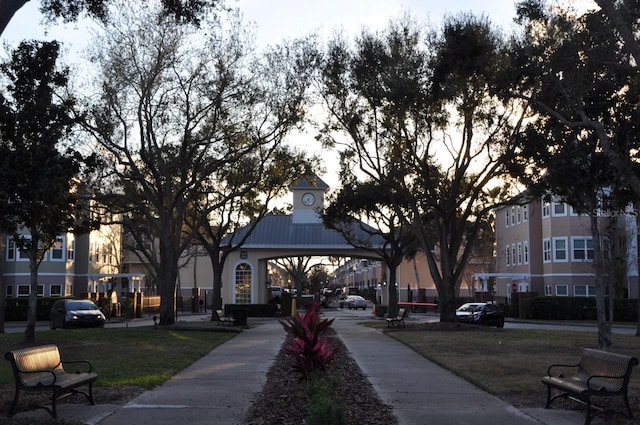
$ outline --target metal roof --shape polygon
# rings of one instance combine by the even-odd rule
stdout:
[[[298,248],[319,248],[354,249],[339,232],[324,226],[321,222],[315,223],[293,223],[291,215],[267,215],[259,222],[254,230],[242,247],[247,248],[269,248],[273,249]],[[383,247],[384,241],[380,236],[371,236],[362,230],[358,224],[352,226],[353,233],[360,240],[370,239],[372,247]],[[249,228],[246,226],[238,231],[234,239],[239,240]],[[228,238],[224,238],[223,245],[229,242]]]
[[[299,179],[296,183],[291,186],[291,189],[305,189],[310,188],[308,189],[314,188],[326,190],[330,188],[329,187],[326,182],[323,181],[320,177],[314,176],[313,178],[303,179]]]

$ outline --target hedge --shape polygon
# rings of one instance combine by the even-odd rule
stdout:
[[[596,301],[594,297],[556,297],[540,296],[527,301],[531,303],[526,309],[528,319],[539,320],[558,320],[593,321],[597,320]],[[614,321],[619,322],[638,322],[638,301],[634,299],[614,299]],[[605,302],[606,313],[608,318],[609,313],[608,309],[609,301],[607,298]]]

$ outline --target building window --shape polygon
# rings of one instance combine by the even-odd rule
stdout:
[[[553,258],[554,262],[568,262],[567,247],[567,237],[560,237],[558,238],[553,238]]]
[[[593,285],[575,285],[574,288],[574,296],[577,297],[594,297],[595,295],[595,286]]]
[[[17,255],[18,260],[23,261],[27,261],[29,260],[29,256],[28,255],[27,250],[25,250],[23,251],[22,249],[18,248],[18,257]],[[26,244],[29,244],[25,241],[30,241],[32,237],[28,236],[21,236],[22,239],[24,239]]]
[[[592,261],[594,258],[593,240],[590,238],[576,238],[572,240],[573,247],[572,252],[572,261]]]
[[[6,260],[9,261],[14,261],[16,257],[16,247],[15,242],[11,239],[13,238],[7,238],[7,242],[6,247],[7,247],[6,256]]]
[[[7,298],[9,298],[13,297],[13,285],[7,285],[6,288],[6,294]]]
[[[518,265],[521,265],[523,261],[522,243],[518,241],[517,246],[517,255]]]
[[[505,209],[505,226],[508,228],[510,225],[510,211],[508,207],[506,208]]]
[[[251,288],[252,274],[251,265],[244,263],[237,265],[235,272],[235,302],[238,304],[251,304]]]
[[[543,244],[542,242],[543,248],[543,263],[547,263],[551,262],[551,243],[550,239],[546,238],[547,239],[543,239]]]
[[[523,244],[523,257],[524,255],[523,262],[524,264],[528,264],[529,262],[529,254],[528,241],[524,241]]]
[[[18,291],[17,296],[20,297],[28,297],[30,293],[30,285],[18,285]]]
[[[64,254],[64,248],[66,244],[65,239],[66,238],[58,237],[54,243],[50,251],[50,261],[65,261]]]
[[[517,224],[520,224],[522,219],[522,211],[521,206],[518,205],[516,209],[517,212],[516,213],[517,217],[516,218]]]
[[[527,222],[528,220],[528,205],[524,205],[523,208],[523,222]]]
[[[62,297],[62,286],[58,284],[56,284],[50,286],[50,296],[53,297]]]
[[[552,296],[553,294],[553,286],[551,285],[545,285],[545,296]]]
[[[555,216],[566,216],[566,204],[564,203],[554,202],[553,205],[552,215]]]
[[[512,226],[515,225],[516,216],[515,211],[515,206],[512,206],[511,209],[511,224]]]
[[[506,266],[509,267],[511,263],[511,254],[510,246],[507,245],[506,250],[505,248],[506,260]]]
[[[556,296],[568,296],[568,286],[566,285],[556,285]]]
[[[67,249],[67,260],[72,261],[74,260],[75,252],[75,240],[70,240],[72,241],[69,241]]]
[[[511,247],[511,251],[512,265],[516,266],[516,258],[517,260],[516,253],[516,246],[514,242]]]
[[[38,291],[37,296],[40,297],[44,297],[44,285],[38,285]]]
[[[542,217],[545,218],[550,216],[550,209],[551,205],[550,202],[542,200]]]

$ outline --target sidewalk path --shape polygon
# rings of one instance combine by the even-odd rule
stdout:
[[[279,351],[285,336],[282,326],[275,320],[257,320],[258,326],[245,330],[194,363],[157,388],[142,394],[123,406],[99,405],[92,406],[73,404],[59,404],[58,409],[60,419],[79,420],[88,425],[167,425],[171,424],[208,425],[240,425],[252,401],[264,386],[267,372]],[[47,415],[42,409],[26,415]]]
[[[361,369],[383,401],[392,406],[400,425],[466,425],[470,424],[487,425],[499,424],[520,425],[576,425],[584,423],[584,412],[579,412],[548,409],[530,409],[522,411],[483,391],[472,384],[437,365],[379,330],[357,324],[363,319],[338,313],[334,314],[327,313],[326,318],[336,317],[333,326]]]
[[[277,321],[269,320],[257,326],[244,331],[234,338],[213,350],[210,354],[202,358],[158,388],[144,393],[113,414],[100,421],[100,425],[145,424],[197,424],[222,425],[241,424],[245,414],[256,395],[261,391],[265,381],[267,372],[280,348],[285,336],[282,326]]]
[[[529,409],[522,411],[487,393],[426,359],[404,345],[377,329],[361,326],[362,318],[349,311],[326,311],[325,318],[337,318],[332,325],[383,401],[392,406],[400,425],[542,425],[580,425],[584,423],[584,412],[549,409]],[[59,404],[58,409],[60,419],[76,420],[88,425],[166,425],[180,423],[192,425],[240,425],[252,401],[263,388],[267,373],[281,347],[285,334],[280,324],[272,319],[257,319],[254,323],[258,324],[221,345],[156,389],[145,392],[124,406],[102,405]],[[48,415],[42,409],[25,415]],[[603,419],[595,418],[592,425],[604,424]]]

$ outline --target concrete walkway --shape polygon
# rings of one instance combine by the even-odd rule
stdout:
[[[584,424],[585,415],[581,412],[556,410],[540,408],[522,411],[483,391],[461,378],[435,364],[379,330],[358,325],[363,319],[342,314],[337,317],[333,325],[348,349],[383,401],[392,406],[400,425],[417,425],[421,424],[440,425],[476,424],[481,425],[507,424],[512,425],[573,425]],[[598,424],[595,418],[591,424]]]
[[[507,424],[512,425],[580,425],[584,423],[584,412],[540,409],[519,410],[427,360],[402,344],[378,330],[359,325],[362,319],[348,311],[326,311],[325,317],[336,317],[333,326],[383,401],[392,406],[400,425],[467,425],[471,423],[481,425]],[[59,405],[59,418],[79,420],[88,425],[103,425],[146,424],[159,425],[181,423],[193,425],[240,425],[252,401],[264,385],[266,374],[281,346],[285,336],[282,326],[275,320],[265,319],[214,350],[158,388],[144,393],[124,406],[98,405],[93,406],[64,404]],[[46,415],[43,410],[19,415]],[[602,418],[591,421],[593,425],[605,423]],[[361,424],[367,424],[364,417]]]

